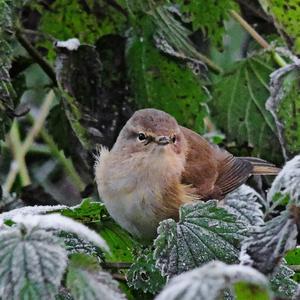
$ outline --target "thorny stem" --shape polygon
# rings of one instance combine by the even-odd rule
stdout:
[[[36,136],[37,136],[43,125],[50,110],[51,105],[54,99],[54,93],[52,89],[46,96],[41,108],[40,112],[28,134],[23,144],[17,149],[18,154],[15,156],[18,157],[20,162],[21,157],[24,160],[25,157]],[[11,189],[18,173],[19,173],[21,165],[15,159],[11,164],[10,170],[5,183],[3,187],[5,191],[9,192]]]
[[[260,46],[265,49],[269,49],[270,47],[269,43],[254,29],[251,25],[236,12],[234,10],[230,10],[230,13],[233,18],[247,31]],[[274,51],[272,51],[273,58],[276,63],[281,67],[283,67],[287,65],[287,64],[284,60],[279,54]]]

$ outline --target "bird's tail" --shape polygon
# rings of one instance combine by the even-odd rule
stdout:
[[[266,161],[262,159],[250,157],[240,157],[240,158],[249,162],[252,164],[253,168],[251,172],[252,175],[277,175],[280,171],[281,169],[277,167],[273,164]]]

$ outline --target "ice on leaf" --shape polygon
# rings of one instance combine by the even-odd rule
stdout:
[[[190,300],[194,299],[201,300],[212,300],[219,299],[218,297],[222,294],[224,289],[229,287],[233,284],[239,282],[246,282],[252,284],[258,285],[266,289],[267,285],[267,278],[256,270],[246,266],[236,265],[227,265],[219,261],[211,262],[201,267],[177,276],[171,279],[164,289],[154,300]],[[256,299],[255,297],[250,299]]]
[[[36,227],[28,228],[20,225],[0,231],[0,291],[1,299],[10,299],[14,300],[25,299],[54,299],[67,264],[67,254],[63,247],[59,244],[59,239],[50,232]]]
[[[251,265],[263,273],[266,274],[272,273],[275,267],[277,266],[281,259],[288,250],[293,249],[296,245],[296,241],[298,233],[297,229],[297,225],[290,211],[283,211],[280,215],[267,222],[263,225],[255,228],[250,237],[246,239],[242,242],[242,248],[240,258],[241,263],[245,265]]]
[[[262,206],[261,203],[264,203],[264,199],[253,189],[246,185],[242,185],[237,189],[227,195],[224,200],[224,208],[230,213],[236,215],[238,220],[242,221],[245,225],[250,226],[260,225],[264,223],[263,217],[263,213],[261,209]]]
[[[299,205],[300,205],[300,155],[294,156],[294,158],[287,162],[283,168],[273,182],[270,190],[268,193],[268,201],[272,201],[276,198],[278,194],[284,196],[288,195],[292,201]],[[280,203],[280,199],[277,199],[277,202]]]
[[[47,229],[51,229],[60,230],[73,233],[79,237],[83,239],[91,242],[104,250],[109,251],[109,247],[105,241],[101,236],[84,225],[69,218],[62,216],[58,214],[52,214],[50,215],[36,215],[32,216],[28,215],[27,216],[17,215],[12,218],[12,222],[13,221],[17,223],[24,224],[28,228],[33,228],[37,227]]]
[[[178,223],[171,219],[162,221],[158,229],[158,238],[154,241],[155,249],[154,256],[156,260],[156,265],[161,271],[163,275],[172,276],[197,267],[209,261],[218,259],[230,263],[237,261],[238,257],[240,240],[243,238],[244,225],[237,220],[235,216],[229,213],[224,209],[217,206],[217,201],[211,199],[211,201],[185,205],[180,208],[180,219]]]
[[[109,273],[104,272],[100,270],[99,266],[95,263],[91,257],[80,254],[76,254],[71,257],[70,265],[68,269],[67,280],[67,287],[70,291],[75,300],[81,300],[126,300],[125,296],[121,292],[116,281],[112,277]]]

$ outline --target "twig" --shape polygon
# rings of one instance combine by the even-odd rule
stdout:
[[[41,129],[50,110],[51,105],[54,99],[54,93],[52,89],[46,96],[41,108],[38,116],[36,119],[34,124],[30,130],[24,142],[19,149],[17,149],[18,153],[18,157],[23,157],[23,159],[30,148],[35,138]],[[3,188],[8,192],[10,191],[12,187],[16,177],[20,169],[20,166],[17,161],[13,161],[11,165],[10,170]]]
[[[127,269],[131,267],[132,263],[124,262],[105,262],[101,264],[102,267],[108,269]]]
[[[270,47],[269,43],[254,29],[251,25],[236,12],[233,10],[231,10],[230,13],[233,18],[246,30],[261,47],[265,49],[269,49]],[[284,60],[279,54],[274,51],[273,52],[273,58],[277,64],[281,67],[283,67],[287,65],[287,64]]]
[[[56,87],[57,85],[56,75],[52,67],[40,54],[30,43],[22,34],[20,30],[16,30],[16,37],[19,42],[26,50],[29,54],[40,66],[50,78],[53,82]]]
[[[105,0],[106,3],[111,6],[126,17],[127,18],[128,18],[128,14],[127,11],[114,0]]]

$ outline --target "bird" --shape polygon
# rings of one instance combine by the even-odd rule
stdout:
[[[142,240],[152,240],[157,234],[157,227],[162,220],[170,218],[178,220],[180,206],[197,201],[206,201],[210,199],[222,200],[229,193],[247,181],[248,177],[252,175],[275,175],[281,170],[274,165],[262,159],[250,157],[237,157],[216,145],[212,144],[195,132],[178,124],[175,118],[163,111],[152,108],[137,110],[121,130],[111,150],[101,147],[95,163],[95,177],[99,195],[110,215],[117,223],[135,237]]]

